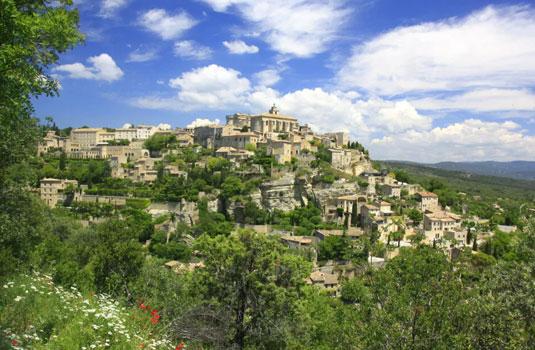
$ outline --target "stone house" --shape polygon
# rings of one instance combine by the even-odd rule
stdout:
[[[64,191],[70,185],[76,188],[78,186],[78,182],[75,180],[58,179],[50,178],[45,178],[40,181],[40,198],[45,201],[47,205],[53,208],[59,203],[62,203],[67,197]]]
[[[322,291],[323,289],[333,296],[340,296],[340,287],[338,281],[338,275],[331,273],[322,272],[318,270],[313,272],[307,279],[307,284],[319,287]]]
[[[419,200],[419,202],[420,210],[424,211],[429,210],[433,211],[439,209],[438,195],[435,194],[431,192],[419,192],[416,194]]]
[[[400,198],[401,196],[401,185],[399,184],[384,184],[382,187],[384,195],[385,195],[392,198]]]

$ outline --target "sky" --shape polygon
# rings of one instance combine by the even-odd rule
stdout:
[[[210,121],[225,122],[225,116],[239,112],[257,114],[266,112],[274,102],[282,114],[295,116],[301,124],[308,124],[317,132],[343,131],[368,148],[373,159],[407,160],[420,162],[535,160],[535,2],[502,1],[396,0],[77,0],[74,5],[80,10],[80,30],[87,35],[85,44],[61,55],[59,62],[48,72],[60,82],[60,97],[36,99],[35,108],[38,117],[52,116],[59,126],[121,127],[124,123],[157,125],[164,122],[178,128]]]

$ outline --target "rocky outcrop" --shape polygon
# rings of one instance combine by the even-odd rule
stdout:
[[[151,203],[148,212],[155,218],[170,213],[174,213],[176,217],[176,222],[183,222],[191,226],[195,224],[199,219],[199,215],[197,203],[193,202],[188,202],[183,200],[180,202],[155,203]]]
[[[308,194],[308,190],[306,182],[304,179],[296,179],[295,174],[289,173],[278,179],[265,182],[259,185],[260,198],[258,197],[258,193],[255,194],[256,201],[260,200],[259,206],[265,210],[270,211],[276,209],[287,211],[293,210],[295,207],[299,207],[307,203]]]

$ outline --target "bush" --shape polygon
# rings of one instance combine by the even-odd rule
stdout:
[[[133,198],[129,198],[127,199],[126,200],[126,205],[132,208],[137,209],[144,209],[148,208],[151,203],[151,200],[149,199]]]

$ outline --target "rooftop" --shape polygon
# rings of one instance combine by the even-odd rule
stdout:
[[[422,197],[434,197],[438,198],[438,195],[435,194],[431,192],[419,192],[416,194]]]

